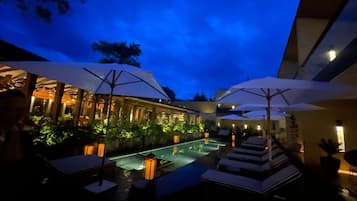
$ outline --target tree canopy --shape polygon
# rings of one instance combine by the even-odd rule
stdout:
[[[171,100],[171,101],[175,101],[176,100],[176,96],[175,92],[171,89],[169,87],[165,86],[166,87],[162,87],[162,88],[169,97]]]
[[[193,101],[207,101],[207,98],[205,94],[201,93],[196,93],[193,98]]]
[[[54,12],[56,12],[60,15],[64,15],[68,13],[71,9],[70,0],[34,0],[30,1],[26,0],[16,0],[16,5],[19,10],[24,13],[33,13],[38,17],[46,22],[50,23]],[[7,3],[11,1],[4,0],[0,0],[0,3]],[[81,4],[86,2],[86,0],[79,0]]]
[[[139,44],[134,43],[128,44],[125,41],[117,43],[113,42],[114,43],[103,41],[98,41],[100,42],[95,42],[91,45],[93,50],[101,52],[105,57],[100,60],[101,63],[112,63],[127,64],[132,65],[138,67],[140,67],[140,63],[136,60],[142,53],[141,49]]]

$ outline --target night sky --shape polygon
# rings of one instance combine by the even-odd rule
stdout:
[[[139,58],[141,68],[152,72],[161,85],[169,87],[175,92],[178,99],[192,99],[195,93],[203,93],[209,98],[214,97],[215,90],[228,88],[232,85],[246,80],[268,76],[276,76],[279,68],[298,4],[298,0],[219,0],[133,0],[129,1],[115,0],[88,0],[83,5],[77,0],[72,0],[71,9],[67,15],[59,15],[55,13],[50,23],[40,19],[30,12],[25,13],[16,8],[14,1],[9,1],[0,4],[1,15],[0,20],[1,27],[0,38],[50,60],[59,61],[97,62],[103,55],[91,49],[91,44],[97,41],[139,43],[143,53]]]

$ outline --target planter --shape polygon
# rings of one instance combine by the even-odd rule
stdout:
[[[327,175],[333,176],[337,175],[339,167],[340,167],[340,161],[339,159],[327,156],[323,156],[325,157],[320,157],[320,165],[323,172]]]

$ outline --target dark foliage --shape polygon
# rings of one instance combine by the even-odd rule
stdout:
[[[134,43],[128,44],[125,41],[117,43],[112,43],[104,41],[100,41],[98,42],[94,42],[92,45],[92,49],[96,51],[98,51],[104,55],[104,56],[105,57],[100,60],[101,63],[112,63],[127,64],[132,65],[138,67],[140,67],[140,63],[136,60],[142,53],[141,49],[139,44]]]
[[[339,152],[339,143],[336,142],[331,139],[327,139],[327,140],[323,138],[320,140],[319,147],[330,157],[331,157],[335,154]]]

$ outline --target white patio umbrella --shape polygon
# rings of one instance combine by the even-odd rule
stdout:
[[[236,114],[230,114],[226,115],[219,117],[219,119],[234,120],[247,120],[247,118]]]
[[[18,62],[0,62],[0,65],[3,65],[19,69],[38,75],[53,79],[63,83],[70,84],[76,87],[93,92],[95,94],[105,94],[109,95],[109,105],[107,113],[107,126],[109,125],[111,104],[113,95],[118,95],[138,97],[148,98],[169,100],[168,96],[154,78],[152,74],[149,72],[139,68],[125,64],[111,63],[113,64],[93,63],[69,62],[60,62],[42,61],[38,62],[28,61],[22,61]],[[100,174],[103,175],[104,155],[103,157]],[[99,183],[102,186],[102,178],[101,176]]]
[[[248,118],[249,119],[262,120],[266,120],[267,118],[267,114],[266,110],[253,110],[255,111],[251,111],[244,114],[244,116]],[[273,120],[278,120],[289,115],[285,114],[287,113],[276,111],[271,111],[270,114],[270,119]]]
[[[62,82],[94,93],[95,94],[105,94],[110,95],[109,102],[109,108],[112,100],[111,96],[118,95],[138,97],[169,100],[168,96],[157,82],[151,73],[142,69],[130,65],[113,63],[109,64],[97,63],[67,62],[57,62],[43,61],[39,62],[27,61],[21,61],[17,62],[0,62],[0,65],[4,65],[15,68]],[[110,116],[110,108],[107,114],[108,121]]]
[[[326,109],[326,108],[311,104],[307,103],[298,103],[300,104],[284,105],[271,105],[271,111],[300,111],[317,110],[321,110]],[[251,111],[262,110],[266,108],[268,106],[265,104],[242,104],[229,111]]]
[[[272,160],[271,150],[270,119],[271,105],[285,105],[287,106],[293,104],[304,103],[335,98],[345,95],[350,95],[349,93],[355,89],[349,86],[330,83],[328,82],[322,82],[303,80],[286,79],[270,77],[263,78],[248,81],[232,86],[221,96],[217,100],[218,103],[249,104],[261,104],[266,105],[267,121],[267,133],[269,152],[269,160]]]

